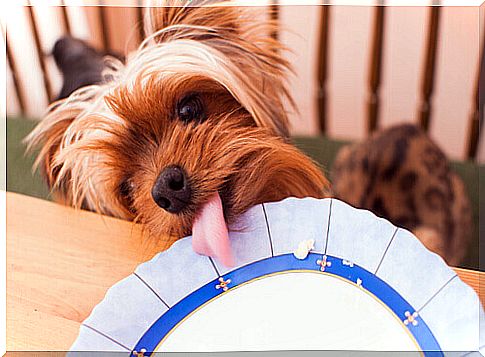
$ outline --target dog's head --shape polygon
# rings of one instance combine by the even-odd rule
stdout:
[[[159,8],[151,10],[147,27],[154,31],[135,53],[129,56],[125,65],[114,61],[107,72],[112,81],[78,90],[65,100],[54,104],[45,118],[28,138],[31,146],[41,148],[38,160],[53,191],[69,204],[140,222],[155,236],[170,234],[177,236],[190,234],[195,220],[210,206],[220,201],[226,223],[257,203],[276,201],[290,196],[303,197],[323,197],[328,183],[313,162],[287,142],[288,124],[284,101],[291,102],[285,84],[285,75],[289,64],[278,54],[282,48],[270,35],[274,30],[274,23],[254,23],[240,8],[220,7],[198,8]],[[213,209],[204,214],[218,214]]]

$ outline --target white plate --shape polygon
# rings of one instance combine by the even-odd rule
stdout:
[[[475,292],[458,278],[439,256],[430,252],[409,232],[398,228],[368,211],[356,209],[335,199],[290,198],[280,202],[258,205],[249,210],[231,229],[230,237],[236,260],[236,267],[229,269],[208,257],[195,254],[192,250],[190,237],[179,240],[171,248],[138,267],[134,273],[111,288],[104,299],[84,322],[71,351],[124,351],[129,355],[147,356],[156,351],[198,351],[332,350],[420,351],[424,354],[441,355],[448,352],[459,356],[478,349],[484,344],[479,326],[485,322],[483,309]],[[301,241],[315,240],[314,248],[305,259],[299,259],[293,254]]]

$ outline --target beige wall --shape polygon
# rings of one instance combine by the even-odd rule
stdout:
[[[472,95],[478,67],[480,21],[477,7],[455,7],[442,9],[435,88],[433,99],[433,113],[430,134],[452,158],[464,158],[468,132],[468,122],[472,108]],[[365,6],[333,6],[331,12],[328,84],[328,120],[329,136],[345,139],[359,139],[365,137],[366,106],[368,95],[369,47],[374,8]],[[387,7],[386,12],[383,65],[382,70],[380,125],[384,127],[403,121],[416,122],[419,93],[429,8],[423,7]],[[321,6],[280,6],[280,19],[282,26],[281,39],[293,52],[286,54],[293,64],[297,75],[291,78],[291,88],[298,106],[298,112],[290,113],[294,134],[317,135],[317,48],[319,39]],[[35,55],[30,26],[23,8],[18,7],[8,19],[8,39],[16,58],[20,81],[25,84],[23,90],[28,100],[27,115],[39,117],[48,103],[43,88],[40,66]],[[133,50],[139,41],[138,33],[134,25],[137,20],[136,10],[132,8],[108,8],[107,13],[107,24],[110,29],[109,39],[113,49],[122,52]],[[99,48],[102,44],[99,23],[99,10],[95,7],[70,7],[68,11],[73,34],[86,39]],[[42,32],[43,50],[46,54],[63,31],[59,8],[49,7],[41,0],[35,0],[35,14]],[[19,113],[18,102],[12,90],[12,82],[9,73],[7,77],[8,99],[8,114]],[[57,70],[50,59],[47,59],[47,69],[54,88],[58,89],[61,83]],[[482,140],[479,157],[485,161],[485,145]]]

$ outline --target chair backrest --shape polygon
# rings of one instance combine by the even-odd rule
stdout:
[[[419,75],[419,92],[416,103],[416,121],[424,130],[429,131],[433,117],[433,99],[437,73],[438,59],[440,55],[439,41],[446,41],[446,38],[440,38],[442,6],[431,6],[426,8],[426,22],[425,39],[422,56],[422,63]],[[384,6],[374,6],[372,10],[372,19],[370,33],[368,59],[366,114],[366,131],[369,135],[379,127],[381,98],[379,90],[382,84],[383,58],[385,54],[386,18],[388,8]],[[480,41],[470,36],[469,41],[474,41],[478,49],[476,58],[473,58],[471,62],[477,62],[473,81],[464,84],[469,86],[471,97],[468,104],[470,115],[466,118],[456,118],[455,120],[466,123],[465,158],[475,160],[477,156],[483,119],[484,94],[479,89],[484,83],[485,58],[483,48],[485,43],[480,29]],[[317,76],[318,80],[318,98],[319,128],[321,133],[325,134],[327,130],[327,93],[326,86],[330,48],[329,34],[332,30],[331,21],[332,12],[336,6],[326,5],[321,12],[321,27],[320,32],[318,68]],[[478,8],[476,8],[477,20],[476,25],[483,24],[478,18]],[[443,83],[448,86],[453,86],[457,84],[451,82]],[[450,12],[450,8],[444,10]]]
[[[483,42],[480,7],[394,7],[377,1],[377,6],[353,6],[335,5],[313,6],[281,6],[274,0],[263,7],[267,17],[280,22],[282,30],[271,35],[279,38],[295,53],[291,55],[297,74],[302,74],[300,81],[290,82],[300,111],[292,115],[296,134],[325,135],[353,139],[362,138],[379,128],[401,121],[414,121],[430,132],[447,153],[455,159],[469,159],[485,162],[485,144],[482,144],[480,125],[483,121],[483,95],[479,89],[483,77]],[[84,38],[97,47],[120,52],[134,50],[144,37],[142,0],[127,1],[138,6],[70,6],[70,1],[66,0],[67,6],[50,7],[41,4],[41,0],[31,0],[32,5],[16,9],[14,14],[7,19],[8,25],[2,22],[7,58],[7,113],[12,116],[17,115],[40,117],[48,104],[56,95],[62,81],[49,53],[55,40],[63,34]]]

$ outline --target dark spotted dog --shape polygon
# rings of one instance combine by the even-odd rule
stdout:
[[[378,132],[365,142],[345,147],[339,152],[333,168],[332,177],[334,196],[354,206],[371,210],[377,215],[386,218],[396,225],[411,230],[423,243],[427,248],[439,254],[451,265],[456,265],[462,262],[466,252],[470,238],[472,221],[470,203],[463,182],[450,168],[447,158],[439,148],[423,131],[412,125],[407,124],[394,127]]]
[[[66,36],[56,41],[52,53],[54,59],[56,64],[63,76],[63,85],[57,99],[62,99],[67,97],[77,89],[88,85],[101,83],[104,79],[102,73],[105,67],[105,56],[111,56],[123,61],[123,57],[115,52],[99,51],[90,46],[85,42],[79,39]]]

